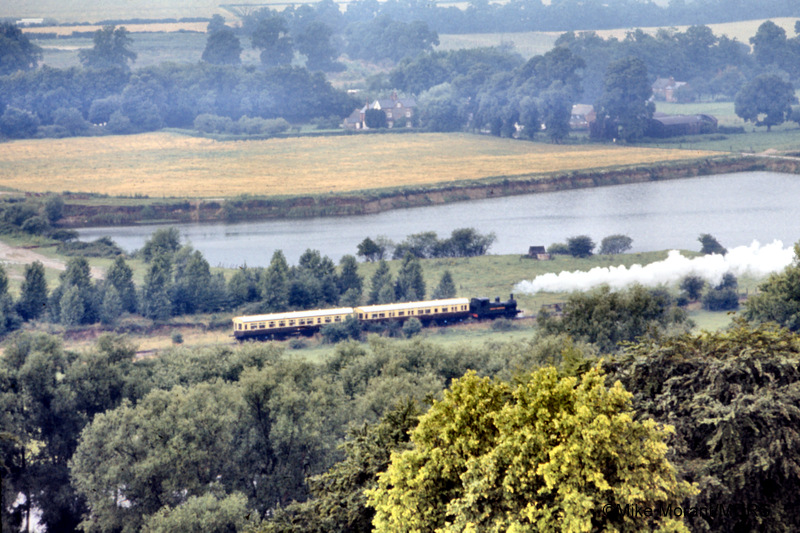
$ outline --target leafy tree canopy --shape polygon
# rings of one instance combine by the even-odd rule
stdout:
[[[610,63],[604,79],[604,92],[597,104],[598,110],[598,121],[602,122],[607,120],[613,122],[615,135],[629,141],[639,138],[643,135],[655,109],[655,105],[649,101],[652,91],[646,64],[640,58],[629,57]]]
[[[621,254],[631,249],[633,240],[629,236],[620,234],[608,236],[602,239],[599,254]]]
[[[771,276],[759,286],[759,292],[748,298],[746,303],[745,318],[757,323],[774,322],[795,332],[800,331],[800,242],[794,246],[795,256],[793,263],[782,272]]]
[[[685,515],[693,531],[760,531],[773,532],[798,530],[800,519],[795,511],[800,503],[800,493],[795,489],[800,483],[800,471],[797,467],[797,447],[800,440],[800,342],[797,336],[784,329],[764,326],[753,328],[739,322],[729,331],[649,340],[627,349],[620,363],[610,365],[614,370],[608,381],[619,379],[628,390],[634,391],[633,404],[642,417],[654,417],[658,422],[675,424],[675,433],[670,439],[670,458],[683,479],[699,484],[700,492],[684,501],[684,508],[695,507],[702,511]]]
[[[721,245],[717,239],[713,236],[709,234],[701,234],[698,239],[702,246],[700,252],[707,255],[710,254],[715,254],[724,255],[727,253],[727,249]]]
[[[129,48],[133,41],[125,27],[117,28],[111,24],[95,32],[93,39],[93,48],[79,51],[79,59],[84,66],[95,69],[103,69],[116,68],[128,70],[128,63],[136,60],[137,54]]]
[[[584,531],[609,528],[622,532],[661,528],[685,532],[679,517],[629,517],[622,513],[603,513],[604,506],[660,506],[688,497],[696,492],[688,483],[679,481],[666,457],[666,440],[671,430],[651,420],[634,421],[630,395],[619,383],[607,388],[601,371],[596,367],[580,377],[562,377],[550,366],[520,378],[517,385],[481,378],[472,372],[453,382],[441,401],[435,402],[412,433],[412,450],[393,453],[389,469],[379,476],[378,488],[367,492],[370,504],[376,508],[375,530],[396,532],[565,530]]]
[[[239,40],[231,28],[224,27],[208,35],[207,43],[202,55],[202,60],[209,63],[224,65],[237,65],[241,64],[241,57],[242,48]]]
[[[753,122],[757,126],[766,126],[769,132],[771,127],[782,123],[791,117],[792,105],[798,101],[794,93],[794,88],[790,82],[786,81],[776,74],[762,74],[745,84],[735,99],[735,113],[745,121]]]
[[[568,299],[563,308],[562,318],[547,317],[546,313],[540,313],[539,324],[549,333],[568,333],[576,339],[595,344],[601,351],[606,353],[616,351],[620,342],[634,340],[649,333],[674,327],[682,328],[689,325],[684,311],[675,307],[672,299],[666,291],[657,289],[650,289],[637,285],[627,290],[613,292],[606,286],[588,293],[573,293]]]
[[[10,74],[19,70],[28,70],[36,68],[38,63],[42,56],[42,51],[40,47],[30,42],[27,36],[14,24],[10,22],[2,22],[0,25],[0,76]]]

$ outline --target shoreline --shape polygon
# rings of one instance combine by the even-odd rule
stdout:
[[[127,226],[178,223],[213,223],[344,216],[372,214],[398,209],[446,204],[472,200],[653,181],[752,171],[768,171],[800,175],[800,158],[783,158],[772,156],[746,155],[737,156],[723,155],[718,157],[666,163],[658,165],[638,165],[629,167],[507,177],[501,176],[421,187],[392,188],[326,195],[278,197],[239,196],[225,199],[207,199],[203,200],[181,199],[165,200],[141,199],[139,205],[85,204],[80,202],[99,198],[89,194],[73,194],[68,197],[60,227],[79,228],[110,226]]]

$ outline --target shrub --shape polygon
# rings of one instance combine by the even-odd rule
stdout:
[[[689,300],[697,300],[700,298],[703,289],[705,285],[705,281],[698,276],[690,275],[684,278],[680,283],[680,288]]]
[[[569,250],[568,246],[564,243],[554,243],[547,247],[547,252],[553,255],[569,255]]]
[[[583,258],[592,256],[595,244],[589,236],[584,235],[570,237],[567,241],[568,253],[574,257]]]
[[[406,338],[410,338],[420,333],[422,329],[422,324],[419,319],[415,317],[411,317],[403,323],[402,331]]]
[[[228,117],[224,117],[212,114],[205,113],[197,116],[194,121],[194,128],[199,131],[205,133],[223,133],[230,132],[233,127],[233,121]]]
[[[514,323],[514,321],[506,318],[496,318],[491,324],[491,329],[495,331],[508,331],[513,330],[517,328],[517,324]]]
[[[701,234],[698,239],[702,246],[700,252],[707,255],[710,254],[718,254],[723,255],[727,253],[727,249],[722,246],[717,240],[716,238],[709,234]]]
[[[630,250],[632,246],[632,240],[629,236],[621,234],[616,234],[605,237],[601,242],[601,247],[599,253],[603,255],[620,254]]]
[[[184,341],[182,333],[176,330],[171,333],[171,340],[173,344],[182,344]]]
[[[288,344],[289,348],[293,350],[297,350],[305,348],[309,345],[308,344],[304,339],[299,338],[295,338],[290,340]]]

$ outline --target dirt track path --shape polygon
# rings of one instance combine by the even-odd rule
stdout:
[[[30,249],[12,246],[0,240],[0,262],[8,264],[18,264],[25,265],[30,264],[38,260],[47,268],[63,271],[67,268],[65,262],[60,260],[51,258]],[[104,279],[104,271],[97,267],[91,267],[91,276],[95,279]]]

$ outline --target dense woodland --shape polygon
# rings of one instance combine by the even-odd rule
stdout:
[[[3,464],[3,527],[11,530],[27,522],[31,510],[39,511],[47,531],[67,531],[79,526],[85,531],[418,531],[508,528],[560,529],[565,523],[576,529],[731,531],[784,531],[799,528],[797,515],[800,340],[798,330],[800,258],[762,285],[761,298],[748,305],[746,317],[728,332],[689,334],[671,302],[658,292],[635,288],[616,296],[606,291],[572,296],[560,324],[546,324],[524,341],[446,348],[421,339],[401,341],[371,334],[367,343],[342,342],[324,362],[311,363],[287,356],[277,344],[253,343],[236,348],[173,348],[152,359],[134,360],[135,350],[123,337],[108,335],[88,351],[72,352],[57,338],[41,333],[16,333],[6,343],[0,367]],[[656,514],[636,515],[635,508],[661,509]],[[617,326],[613,339],[607,336],[609,322]]]

